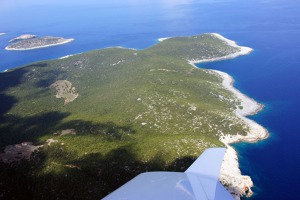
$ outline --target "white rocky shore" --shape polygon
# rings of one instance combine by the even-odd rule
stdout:
[[[230,144],[244,141],[247,142],[255,142],[267,138],[269,134],[267,130],[260,125],[244,116],[252,115],[260,111],[264,107],[252,99],[243,94],[232,86],[233,81],[232,77],[225,73],[217,70],[212,70],[223,79],[222,85],[227,89],[233,93],[240,101],[243,109],[236,108],[235,113],[240,119],[242,119],[249,128],[247,135],[232,135],[228,134],[221,137],[220,140],[225,144],[227,148],[223,163],[221,169],[220,176],[220,180],[237,200],[242,196],[245,195],[248,197],[252,195],[251,187],[253,187],[253,182],[249,176],[242,175],[239,166],[237,153],[234,148],[231,147]]]
[[[226,145],[227,149],[221,169],[220,176],[220,180],[231,193],[236,200],[240,199],[241,196],[245,195],[249,197],[253,194],[250,187],[253,187],[253,182],[249,176],[242,175],[239,166],[237,153],[234,148],[231,147],[230,144],[244,141],[247,142],[255,142],[267,138],[269,134],[267,130],[252,120],[246,118],[246,116],[255,114],[261,110],[263,106],[252,99],[241,93],[241,92],[232,86],[234,81],[232,77],[226,73],[216,70],[212,70],[216,75],[223,79],[222,86],[233,93],[240,101],[243,109],[236,108],[235,113],[240,119],[242,119],[249,128],[249,130],[246,136],[240,135],[232,135],[228,134],[220,137],[220,141],[221,141]],[[209,62],[221,60],[230,59],[243,55],[249,54],[249,53],[254,50],[248,47],[239,46],[233,41],[225,38],[217,33],[211,33],[216,37],[222,40],[231,46],[241,49],[237,52],[226,56],[208,59],[196,60],[189,60],[190,64],[196,67],[195,63]]]
[[[158,41],[161,42],[165,40],[172,38],[170,37],[166,37],[164,38],[159,38]]]

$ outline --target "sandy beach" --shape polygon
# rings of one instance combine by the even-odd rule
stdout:
[[[5,49],[6,50],[12,50],[19,51],[26,50],[30,50],[42,48],[53,46],[65,44],[73,41],[74,39],[72,38],[70,39],[65,39],[64,41],[54,44],[40,46],[28,48],[16,48],[18,49],[14,48],[10,48],[8,45]]]
[[[255,142],[267,138],[269,134],[267,130],[252,120],[245,117],[251,115],[252,115],[258,112],[263,109],[263,105],[259,104],[254,100],[248,97],[235,88],[233,86],[234,79],[229,75],[227,73],[215,70],[211,70],[214,74],[222,79],[222,86],[234,94],[237,99],[241,102],[242,109],[238,108],[234,111],[237,117],[241,119],[249,129],[247,135],[235,135],[225,134],[220,137],[220,141],[224,143],[227,148],[223,163],[221,169],[220,176],[220,180],[222,184],[227,186],[226,188],[229,190],[236,200],[240,199],[241,196],[245,195],[249,197],[253,194],[250,187],[253,187],[253,183],[250,177],[245,175],[242,175],[239,166],[237,153],[234,148],[231,147],[230,144],[239,142],[243,141],[248,142]],[[235,42],[224,37],[214,32],[212,35],[222,40],[229,45],[240,49],[238,52],[225,56],[215,58],[199,60],[187,60],[191,65],[195,67],[195,63],[211,62],[220,60],[231,59],[239,56],[246,55],[253,51],[250,47],[238,46]]]

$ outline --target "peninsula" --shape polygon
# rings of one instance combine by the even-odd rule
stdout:
[[[9,41],[11,44],[4,49],[9,50],[30,50],[35,49],[48,47],[52,46],[65,44],[70,42],[74,40],[75,39],[67,39],[60,37],[54,37],[50,36],[38,37],[36,35],[26,34],[25,34],[18,37],[14,38]]]
[[[250,196],[253,184],[250,177],[241,175],[235,150],[228,145],[235,142],[244,141],[253,142],[267,137],[268,133],[265,129],[245,116],[257,113],[263,106],[242,94],[232,86],[233,79],[227,73],[197,68],[193,63],[206,62],[232,58],[250,53],[252,48],[242,47],[218,34],[213,33],[187,37],[165,38],[152,47],[142,50],[128,49],[116,47],[101,49],[48,61],[37,62],[0,74],[0,101],[6,103],[0,105],[0,148],[5,153],[0,153],[0,170],[2,181],[6,182],[3,192],[8,199],[17,194],[38,199],[46,195],[62,199],[75,198],[99,199],[140,173],[147,171],[183,171],[206,149],[212,147],[228,147],[221,171],[220,180],[237,200],[243,195]],[[15,153],[6,155],[7,149],[17,148],[28,144],[22,163]],[[20,181],[26,185],[26,189],[18,183]],[[71,130],[71,134],[59,134]],[[12,171],[16,173],[6,173]]]

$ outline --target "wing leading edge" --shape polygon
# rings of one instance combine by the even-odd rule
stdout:
[[[212,148],[206,150],[184,173],[180,172],[148,172],[140,174],[104,198],[104,200],[142,200],[164,200],[166,199],[183,200],[233,200],[233,198],[230,194],[219,182],[219,174],[226,148]]]

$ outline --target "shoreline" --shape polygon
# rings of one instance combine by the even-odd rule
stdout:
[[[238,159],[238,155],[236,151],[230,144],[241,142],[248,142],[253,143],[263,139],[267,138],[269,135],[268,131],[263,127],[254,121],[250,119],[246,118],[246,116],[253,115],[257,113],[262,110],[264,106],[242,93],[237,89],[233,87],[234,80],[229,74],[216,70],[209,70],[222,79],[222,87],[223,87],[233,93],[236,98],[240,100],[243,109],[236,108],[234,111],[235,115],[242,120],[244,124],[248,126],[249,130],[246,136],[238,135],[232,135],[228,134],[220,137],[220,140],[227,148],[222,165],[220,173],[220,180],[223,185],[226,185],[227,190],[231,193],[235,200],[239,200],[243,196],[250,197],[253,193],[250,187],[253,187],[253,183],[250,176],[242,175],[239,166]],[[207,59],[197,60],[188,60],[189,64],[190,64],[194,67],[198,68],[195,64],[197,63],[210,62],[222,60],[232,59],[242,55],[246,55],[252,52],[254,50],[251,48],[237,45],[234,41],[228,39],[216,33],[211,34],[229,45],[240,49],[238,52],[225,56]]]
[[[172,38],[170,37],[166,37],[164,38],[158,38],[158,41],[161,42],[165,40]]]
[[[71,57],[75,55],[76,54],[71,54],[57,58],[59,59],[63,59]]]
[[[5,33],[0,33],[0,36],[7,34]]]
[[[233,85],[234,79],[228,74],[227,73],[216,70],[211,70],[214,72],[220,77],[223,79],[222,84],[222,86],[233,93],[240,101],[243,108],[244,109],[238,109],[238,107],[235,111],[236,116],[237,116],[241,119],[248,125],[250,130],[246,136],[238,135],[229,137],[224,135],[221,141],[225,144],[231,144],[239,142],[256,142],[263,139],[266,139],[269,135],[268,131],[263,127],[254,121],[245,117],[256,114],[263,109],[264,106],[253,99],[240,92],[240,91],[233,87]]]
[[[109,46],[111,47],[106,47],[102,49],[111,49],[115,48],[122,49],[126,49],[130,50],[139,51],[137,49],[133,48],[129,48],[121,46]]]
[[[8,46],[4,49],[6,50],[19,51],[23,51],[36,49],[49,47],[51,46],[55,46],[64,44],[74,41],[74,38],[70,38],[72,39],[64,39],[66,40],[58,43],[46,45],[36,47],[24,48],[11,48]]]
[[[258,103],[254,100],[245,95],[235,88],[233,86],[234,79],[229,75],[227,73],[215,70],[211,70],[218,76],[223,79],[222,86],[233,93],[240,101],[243,109],[236,108],[234,112],[238,118],[239,118],[248,126],[249,130],[246,135],[232,135],[228,134],[220,137],[220,141],[225,144],[227,148],[222,165],[220,175],[220,180],[223,184],[228,186],[227,188],[236,200],[239,200],[241,196],[251,197],[253,193],[251,189],[254,185],[252,181],[250,176],[246,175],[242,175],[239,166],[238,160],[238,156],[237,152],[230,144],[242,142],[246,142],[253,143],[267,138],[269,135],[268,131],[263,127],[254,121],[245,117],[247,116],[256,114],[263,109],[263,105]]]

